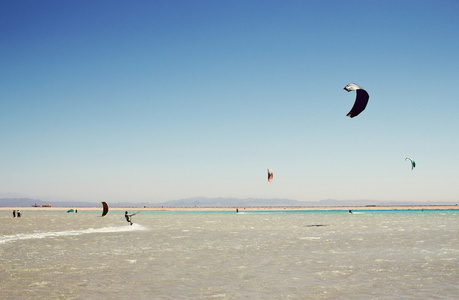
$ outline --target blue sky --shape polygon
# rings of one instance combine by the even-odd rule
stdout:
[[[6,1],[0,3],[0,196],[17,195],[52,200],[158,202],[191,197],[286,198],[316,202],[323,199],[401,201],[457,201],[459,193],[458,87],[459,81],[459,1],[70,1]],[[354,102],[355,92],[346,92],[342,88],[353,81],[369,91],[370,100],[365,112],[352,119],[346,116]],[[411,172],[406,156],[416,159],[417,167]],[[274,182],[267,183],[267,168],[274,169]]]

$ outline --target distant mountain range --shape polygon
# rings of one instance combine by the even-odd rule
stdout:
[[[277,206],[352,206],[379,205],[384,206],[395,205],[455,205],[456,203],[444,201],[412,202],[407,201],[403,202],[402,201],[396,202],[368,200],[338,200],[330,199],[318,201],[300,201],[288,199],[269,199],[247,198],[243,199],[237,198],[217,198],[196,197],[157,203],[144,203],[121,202],[115,203],[109,202],[109,205],[113,207],[195,207],[254,207]],[[43,201],[38,199],[22,198],[0,198],[0,207],[24,207],[50,205],[53,207],[99,207],[101,203],[97,202],[55,201]]]

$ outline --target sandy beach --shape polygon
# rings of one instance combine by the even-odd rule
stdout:
[[[236,211],[237,208],[240,211],[283,211],[314,211],[337,210],[341,210],[346,211],[350,210],[354,211],[365,210],[444,210],[459,209],[459,206],[455,205],[412,205],[386,206],[370,205],[368,206],[277,206],[255,207],[152,207],[110,207],[110,211],[129,211],[133,210],[140,211],[207,211]],[[93,207],[0,207],[0,211],[18,210],[27,211],[66,211],[72,208],[82,211],[91,211],[102,210],[101,206]]]

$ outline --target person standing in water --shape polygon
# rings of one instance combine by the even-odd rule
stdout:
[[[133,222],[131,221],[131,217],[136,214],[128,214],[128,211],[126,211],[125,214],[126,221],[130,223],[130,225],[133,225]]]

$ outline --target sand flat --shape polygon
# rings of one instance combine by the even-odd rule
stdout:
[[[132,210],[141,211],[236,211],[237,208],[240,211],[283,211],[315,211],[338,210],[350,210],[354,211],[363,210],[444,210],[459,209],[459,205],[390,205],[386,206],[382,205],[370,205],[366,206],[271,206],[249,207],[157,207],[153,206],[149,207],[110,207],[110,211],[128,211]],[[82,211],[91,211],[102,210],[102,206],[96,206],[92,207],[0,207],[0,211],[20,210],[25,211],[66,211],[70,209],[76,209]]]

